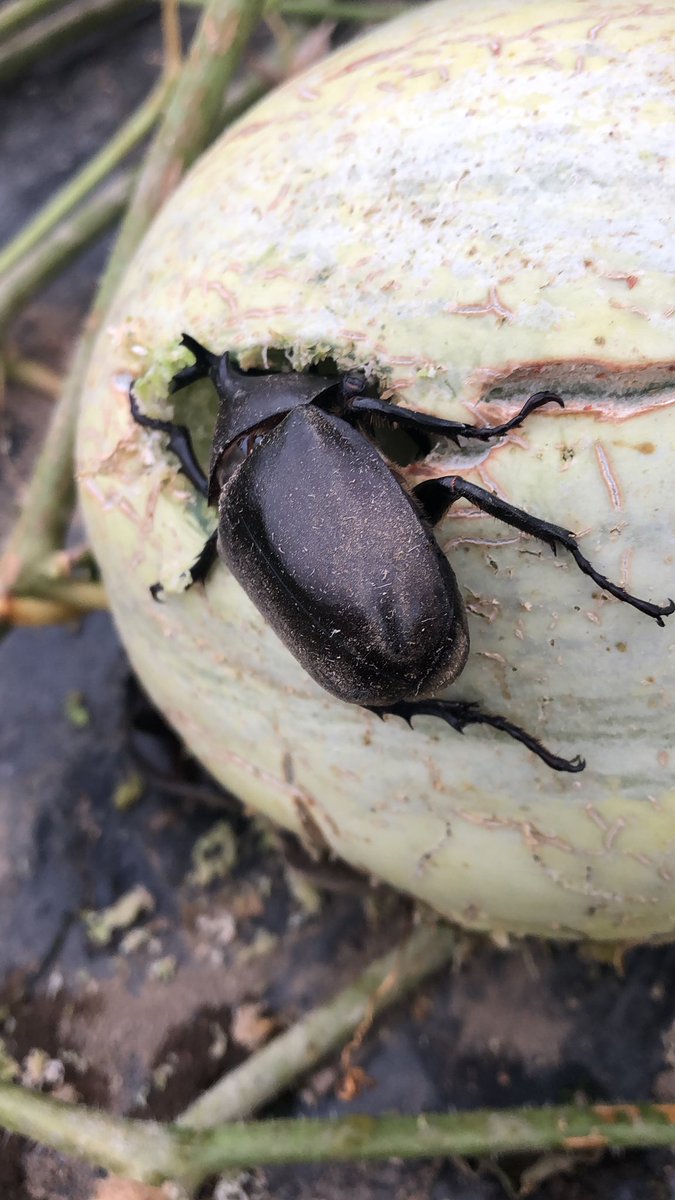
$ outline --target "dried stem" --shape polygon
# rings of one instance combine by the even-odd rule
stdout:
[[[7,380],[21,385],[30,389],[46,395],[55,401],[59,398],[63,383],[63,379],[59,374],[43,364],[35,361],[6,354],[5,359],[5,371]]]
[[[182,63],[182,43],[179,7],[178,0],[161,0],[161,11],[162,33],[164,49],[164,58],[163,65],[165,77],[169,80],[176,78],[179,73]]]
[[[108,606],[105,592],[101,584],[76,582],[68,583],[61,582],[61,600],[30,597],[0,597],[0,629],[15,627],[35,627],[67,622],[80,619],[88,612],[106,610]]]

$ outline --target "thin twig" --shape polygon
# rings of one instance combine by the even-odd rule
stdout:
[[[78,208],[76,212],[69,214],[26,254],[19,261],[0,281],[0,328],[4,327],[32,294],[56,275],[93,240],[118,220],[128,201],[132,189],[132,173],[124,173],[114,178]]]
[[[43,364],[35,361],[6,354],[4,362],[7,380],[48,396],[54,400],[58,399],[63,385],[63,379],[59,374]]]
[[[0,46],[0,81],[4,83],[18,75],[37,60],[42,58],[73,42],[75,38],[84,36],[123,14],[132,12],[138,8],[137,0],[74,0],[69,5],[47,15],[43,19],[20,30]]]
[[[451,959],[455,943],[454,933],[446,927],[424,926],[415,932],[408,941],[371,965],[356,982],[272,1041],[210,1088],[181,1115],[177,1122],[182,1126],[203,1129],[228,1121],[247,1117],[284,1091],[331,1052],[348,1041],[367,1016],[374,1018]]]
[[[80,619],[88,612],[105,610],[107,606],[106,596],[101,584],[80,585],[80,587],[87,586],[89,593],[89,602],[85,605],[70,604],[65,600],[40,599],[32,597],[0,597],[0,627],[35,627],[63,623]],[[64,595],[69,595],[64,588]]]
[[[76,208],[86,196],[98,186],[149,133],[160,115],[168,95],[166,82],[162,81],[94,158],[60,189],[44,207],[29,221],[0,253],[0,279],[11,270],[48,234]],[[3,286],[0,281],[0,297]]]
[[[165,78],[170,81],[176,78],[180,71],[182,63],[182,43],[179,7],[178,0],[161,0],[161,12],[162,34],[164,50],[163,67]]]

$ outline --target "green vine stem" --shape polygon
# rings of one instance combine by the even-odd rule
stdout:
[[[19,232],[0,252],[0,325],[2,321],[2,307],[3,277],[21,264],[21,260],[77,208],[83,199],[98,186],[149,133],[160,115],[167,98],[167,86],[163,79],[130,118],[94,158],[71,180],[60,189],[54,196]]]
[[[372,964],[353,984],[342,991],[328,1004],[317,1009],[272,1041],[210,1088],[180,1116],[179,1125],[202,1129],[245,1118],[283,1092],[330,1053],[345,1044],[364,1021],[373,1018],[406,995],[424,979],[444,966],[452,958],[456,940],[454,932],[445,926],[421,926],[405,943]]]
[[[392,18],[402,13],[407,6],[403,3],[370,3],[357,0],[268,0],[268,11],[277,10],[285,15],[316,19],[343,21],[356,21],[362,23],[378,22]]]
[[[108,182],[74,212],[67,215],[23,255],[11,271],[5,273],[0,279],[0,329],[4,328],[31,295],[55,276],[89,243],[118,221],[128,202],[132,189],[133,177],[131,173],[122,173]]]
[[[466,1113],[374,1117],[360,1116],[323,1120],[273,1120],[234,1124],[207,1131],[188,1130],[152,1122],[119,1119],[37,1095],[12,1085],[0,1085],[0,1123],[9,1130],[35,1139],[66,1153],[75,1154],[124,1177],[154,1185],[173,1180],[193,1190],[207,1177],[219,1173],[267,1165],[384,1159],[388,1158],[481,1157],[518,1153],[666,1147],[675,1147],[675,1105],[608,1105],[482,1110]]]
[[[357,1034],[387,1007],[395,1003],[452,959],[456,942],[455,933],[445,925],[424,925],[416,929],[406,940],[367,967],[355,982],[250,1057],[243,1065],[216,1084],[182,1114],[178,1123],[188,1136],[189,1147],[198,1130],[220,1125],[225,1120],[241,1120],[289,1087],[316,1064]],[[0,1124],[106,1166],[144,1181],[155,1177],[157,1152],[162,1162],[167,1153],[167,1178],[176,1173],[175,1148],[181,1144],[180,1133],[144,1123],[137,1129],[126,1121],[116,1126],[118,1158],[107,1157],[111,1128],[106,1125],[109,1118],[80,1109],[54,1110],[50,1107],[34,1110],[24,1104],[25,1093],[19,1089],[0,1091]],[[85,1114],[79,1138],[77,1117],[79,1111]],[[202,1151],[196,1149],[197,1162]]]
[[[280,11],[286,15],[292,15],[315,19],[347,20],[367,23],[385,20],[400,13],[407,6],[403,3],[392,3],[387,0],[368,2],[364,0],[267,0],[266,11]],[[0,14],[0,42],[4,41],[19,29],[52,13],[54,9],[64,10],[73,0],[10,0]],[[181,0],[190,7],[204,7],[205,0]],[[34,32],[32,36],[33,44],[37,43],[36,56],[41,53],[40,40]],[[70,34],[77,33],[77,25],[70,22]]]
[[[244,49],[259,21],[264,7],[263,0],[210,0],[194,38],[175,93],[145,161],[139,183],[123,224],[115,250],[114,292],[121,274],[153,217],[177,185],[186,170],[212,139],[219,127],[224,92],[230,85]]]
[[[191,163],[209,142],[220,124],[223,98],[251,33],[257,24],[263,7],[262,0],[210,0],[193,40],[189,55],[172,93],[167,111],[140,173],[139,181],[69,372],[27,492],[23,508],[0,562],[0,592],[31,593],[43,598],[54,598],[41,576],[41,562],[62,545],[74,504],[73,448],[80,393],[97,333],[127,264],[152,219]]]
[[[18,75],[38,59],[55,52],[64,46],[124,14],[133,12],[138,7],[135,0],[74,0],[71,4],[48,14],[38,21],[23,28],[0,45],[0,82],[5,83]]]
[[[64,7],[70,0],[9,0],[4,6],[0,14],[0,39],[3,39],[34,19],[45,15],[52,10],[58,7]]]
[[[377,22],[393,18],[405,10],[410,5],[402,0],[398,3],[389,1],[367,0],[266,0],[265,13],[279,12],[288,16],[297,16],[313,20],[340,20],[364,23]],[[191,7],[203,7],[205,0],[182,0]]]

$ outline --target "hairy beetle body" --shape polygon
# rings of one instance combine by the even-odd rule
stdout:
[[[260,443],[222,487],[219,504],[219,552],[262,614],[311,676],[339,699],[363,705],[383,705],[430,694],[452,682],[464,667],[469,647],[466,617],[453,572],[416,506],[376,450],[343,420],[312,406],[293,409]]]

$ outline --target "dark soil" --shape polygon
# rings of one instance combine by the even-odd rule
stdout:
[[[306,913],[288,885],[287,861],[265,830],[199,770],[130,682],[124,653],[106,616],[96,616],[80,627],[14,632],[0,647],[0,1037],[26,1077],[42,1078],[41,1089],[124,1113],[170,1118],[248,1051],[235,1036],[243,1005],[260,1002],[283,1026],[329,995],[410,926],[410,905],[383,889],[374,896],[359,886],[324,893],[318,914]],[[574,948],[523,942],[504,952],[482,939],[467,939],[461,960],[375,1026],[357,1058],[374,1083],[349,1105],[335,1098],[340,1069],[334,1061],[273,1108],[284,1114],[438,1110],[574,1100],[675,1100],[674,991],[675,947],[636,949],[625,957],[622,973]],[[102,143],[147,91],[160,62],[157,24],[140,10],[135,20],[24,78],[3,95],[0,131],[0,242]],[[513,1195],[523,1180],[536,1200],[664,1200],[675,1195],[672,1156],[655,1152],[538,1162],[525,1159],[502,1163],[449,1161],[280,1169],[243,1177],[240,1194],[265,1200],[488,1200]],[[106,243],[95,248],[29,307],[11,333],[23,353],[62,369],[106,254]],[[88,1200],[97,1186],[95,1172],[16,1137],[0,1142],[0,1195],[5,1200]],[[0,532],[8,528],[50,407],[46,399],[13,387],[0,407]],[[88,938],[82,910],[105,908],[138,884],[151,892],[155,908],[142,918],[136,946],[121,932],[100,948]],[[205,886],[194,882],[192,851],[199,837],[225,818],[237,842],[237,865],[229,877]],[[125,812],[114,805],[115,790],[140,770],[145,782],[142,798]],[[72,723],[73,694],[86,712],[86,724]]]

